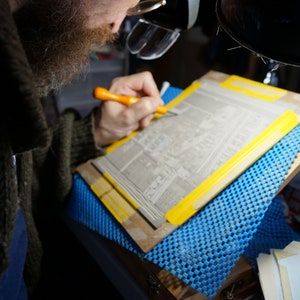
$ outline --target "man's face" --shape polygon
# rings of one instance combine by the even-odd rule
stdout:
[[[84,0],[84,11],[86,23],[86,26],[90,28],[96,28],[100,25],[104,23],[105,24],[110,24],[112,32],[115,33],[118,31],[121,24],[127,14],[127,10],[137,5],[141,1],[137,0],[102,0],[98,1],[92,0]]]
[[[87,0],[83,1],[79,0],[37,0],[35,1],[30,1],[17,11],[14,14],[22,42],[34,74],[36,84],[41,95],[46,93],[51,89],[58,89],[69,82],[81,72],[88,61],[88,56],[95,44],[101,45],[113,41],[114,35],[118,30],[123,20],[126,16],[127,9],[135,5],[139,1],[133,0]]]

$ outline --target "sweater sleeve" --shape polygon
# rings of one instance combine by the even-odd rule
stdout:
[[[37,149],[34,154],[34,165],[35,170],[34,175],[34,193],[35,203],[42,203],[42,207],[38,207],[39,214],[43,210],[48,216],[51,211],[55,213],[59,207],[64,204],[72,187],[73,179],[73,171],[75,167],[88,160],[105,154],[105,148],[98,148],[95,143],[94,138],[94,115],[92,111],[88,116],[82,117],[73,109],[67,109],[50,127],[51,136],[49,145],[42,149]]]
[[[54,126],[52,126],[52,142],[51,149],[52,153],[65,168],[73,168],[82,163],[97,156],[105,154],[105,148],[100,148],[95,144],[94,135],[94,116],[93,111],[85,117],[81,117],[75,109],[68,109],[59,117]]]
[[[75,167],[80,164],[88,160],[97,156],[105,154],[105,148],[100,148],[96,146],[94,138],[94,116],[93,112],[86,116],[82,118],[73,110],[67,110],[64,114],[60,121],[62,133],[58,132],[57,139],[63,139],[65,142],[64,146],[66,150],[70,152],[70,166]]]

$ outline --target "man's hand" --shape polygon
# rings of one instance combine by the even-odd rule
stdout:
[[[110,87],[111,92],[123,95],[129,95],[137,97],[141,99],[135,103],[128,106],[112,101],[104,101],[99,107],[95,115],[95,141],[98,146],[105,146],[130,134],[135,130],[147,127],[150,123],[158,106],[163,104],[159,91],[151,73],[147,71],[123,77],[118,77],[113,80]]]

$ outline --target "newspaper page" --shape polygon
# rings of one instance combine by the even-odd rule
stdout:
[[[148,127],[141,131],[125,143],[110,153],[93,161],[94,165],[103,173],[107,173],[125,192],[132,199],[138,204],[139,210],[154,227],[158,228],[165,220],[164,215],[198,186],[229,159],[238,152],[282,114],[286,109],[282,103],[270,102],[258,99],[229,90],[225,92],[223,88],[214,83],[204,82],[201,86],[172,109],[177,115],[169,113],[155,121]]]

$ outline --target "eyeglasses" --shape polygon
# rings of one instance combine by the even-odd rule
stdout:
[[[127,47],[131,54],[133,54],[142,59],[147,60],[157,59],[167,52],[169,48],[173,45],[178,38],[180,34],[180,29],[170,29],[153,23],[142,18],[138,20],[128,35],[126,41]],[[159,8],[166,5],[166,0],[142,0],[134,7],[128,10],[127,13],[128,16],[134,16],[141,15]]]
[[[165,5],[166,4],[166,0],[146,0],[139,2],[135,7],[128,9],[127,14],[129,16],[134,16],[141,15],[145,13],[149,12],[158,8]]]

